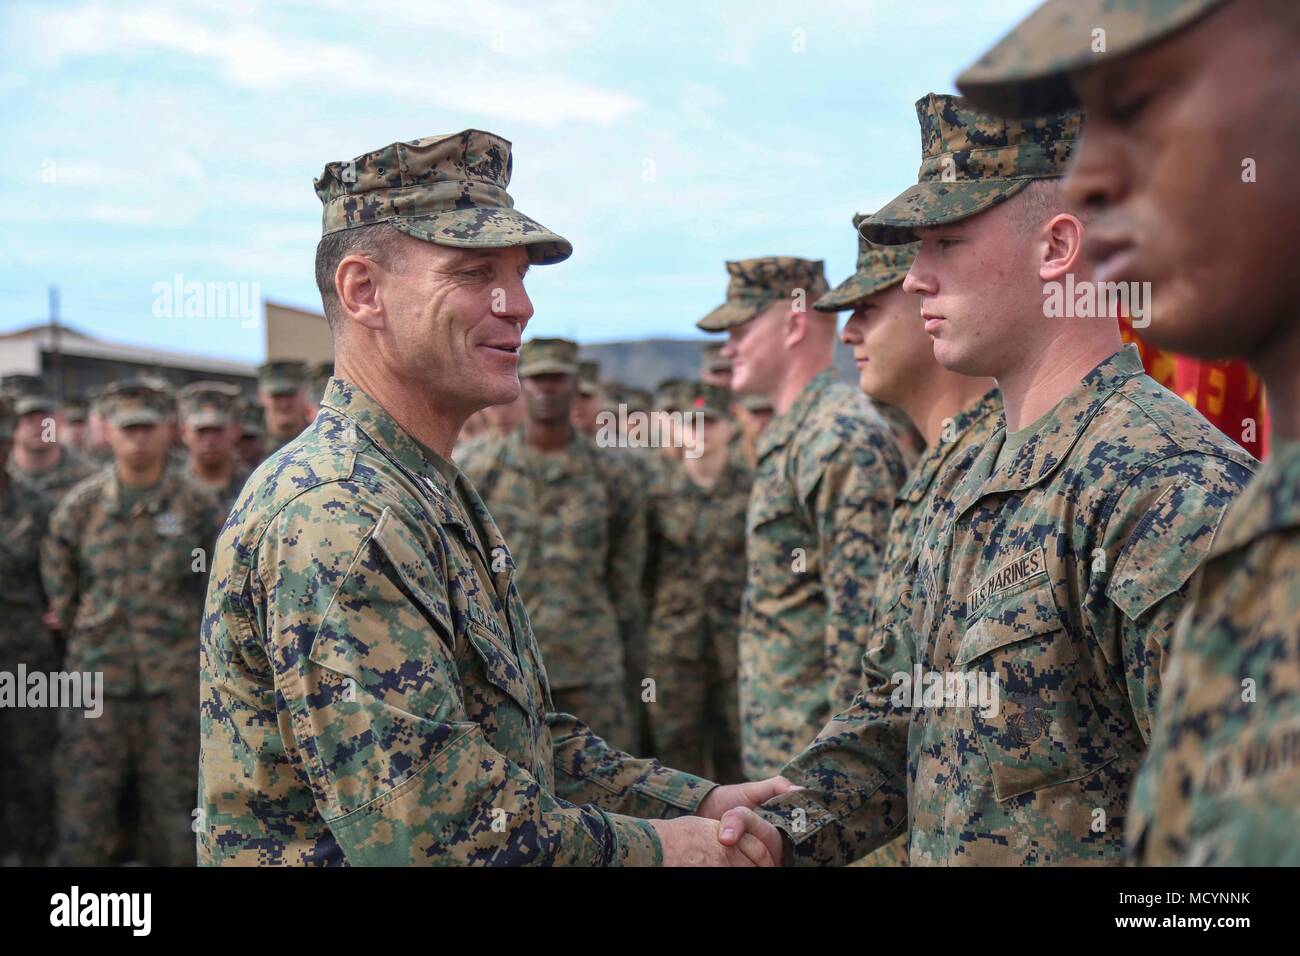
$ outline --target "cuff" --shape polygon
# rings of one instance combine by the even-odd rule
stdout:
[[[661,866],[663,862],[662,844],[655,829],[648,821],[609,813],[608,819],[612,836],[612,850],[607,866]]]

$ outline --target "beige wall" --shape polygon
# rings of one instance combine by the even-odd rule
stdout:
[[[333,351],[331,335],[323,313],[310,312],[276,304],[268,301],[265,305],[266,353],[268,361],[293,359],[314,363],[333,361]]]

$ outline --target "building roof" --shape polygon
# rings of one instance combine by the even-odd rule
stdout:
[[[254,364],[116,343],[88,335],[72,327],[60,324],[59,329],[59,349],[65,355],[176,368],[204,372],[253,377],[257,372]],[[51,324],[41,323],[0,334],[0,354],[11,353],[14,346],[20,349],[25,345],[30,354],[38,355],[40,351],[53,351],[55,334]],[[0,373],[38,371],[31,369],[0,369]]]

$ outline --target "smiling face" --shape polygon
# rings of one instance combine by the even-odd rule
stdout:
[[[393,271],[375,266],[375,295],[383,307],[386,328],[372,342],[383,371],[409,390],[431,396],[435,403],[468,415],[483,407],[513,401],[520,391],[517,369],[522,333],[534,310],[523,284],[530,263],[525,249],[517,247],[479,251],[443,247],[402,236],[406,246]]]
[[[1094,211],[1085,252],[1096,264],[1097,281],[1151,281],[1152,317],[1142,335],[1157,345],[1204,357],[1261,355],[1278,336],[1293,330],[1300,281],[1292,259],[1300,237],[1300,192],[1294,180],[1295,145],[1300,139],[1300,19],[1293,4],[1268,4],[1273,13],[1259,11],[1255,4],[1232,3],[1190,28],[1150,48],[1071,77],[1089,118],[1066,188],[1073,201]],[[1243,181],[1253,164],[1255,182]]]
[[[841,334],[841,340],[851,348],[859,374],[859,387],[869,397],[900,406],[911,391],[919,386],[935,367],[932,342],[921,323],[919,298],[904,291],[900,283],[871,295],[853,310]]]
[[[932,339],[934,357],[947,369],[967,375],[999,377],[1019,365],[1053,335],[1053,322],[1043,317],[1044,287],[1038,268],[1039,234],[1019,221],[1013,205],[1022,196],[1016,196],[988,210],[953,224],[915,230],[922,244],[901,287],[904,292],[919,296],[923,329]]]

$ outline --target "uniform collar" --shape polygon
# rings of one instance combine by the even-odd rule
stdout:
[[[783,414],[774,416],[758,438],[756,459],[760,461],[775,450],[787,444],[797,432],[804,419],[819,402],[836,380],[836,371],[829,367],[815,376],[800,392],[792,406]]]
[[[1136,346],[1127,345],[1096,366],[1076,387],[1059,402],[1039,428],[1000,470],[992,473],[980,491],[981,495],[1026,489],[1044,481],[1066,460],[1079,439],[1110,398],[1130,380],[1145,373]],[[1004,419],[971,471],[983,466],[990,470],[1005,437]]]
[[[574,470],[575,464],[582,460],[582,456],[575,454],[585,447],[585,439],[576,429],[572,429],[568,444],[560,452],[543,454],[529,447],[525,438],[525,425],[520,425],[507,437],[504,447],[504,461],[506,465],[519,470],[531,471],[545,465],[548,471],[555,472],[559,470],[566,472]]]
[[[942,469],[953,451],[971,429],[990,418],[1002,414],[1001,392],[995,387],[966,407],[954,418],[951,427],[945,427],[937,444],[927,450],[913,470],[909,480],[897,496],[895,500],[918,503],[926,498],[937,476]]]
[[[157,514],[165,504],[169,503],[178,479],[172,464],[169,462],[164,465],[163,471],[158,483],[150,488],[144,489],[146,493],[135,503],[142,508],[145,513]],[[116,464],[110,467],[109,477],[104,488],[104,503],[107,513],[118,515],[126,514],[133,509],[128,509],[122,499],[123,487],[116,473]]]
[[[356,385],[334,376],[329,382],[321,402],[321,407],[327,407],[350,420],[385,454],[417,477],[445,500],[450,497],[450,489],[447,479],[429,460],[428,456],[434,454],[417,441],[376,401]]]
[[[1223,520],[1211,554],[1217,555],[1247,545],[1255,539],[1271,533],[1300,527],[1300,441],[1288,444],[1283,454],[1273,453],[1262,466],[1257,476],[1237,500],[1230,513],[1230,520]]]

